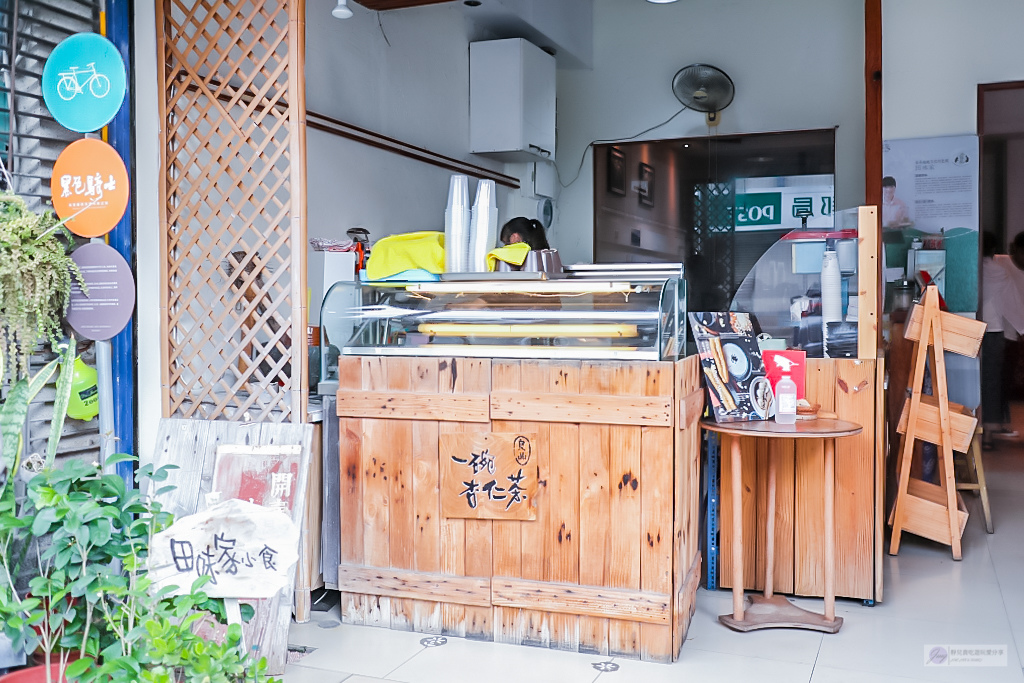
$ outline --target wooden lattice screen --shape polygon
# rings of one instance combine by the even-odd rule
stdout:
[[[163,0],[158,3],[158,42],[163,65],[163,223],[162,228],[163,266],[164,416],[238,420],[303,421],[306,413],[307,366],[305,273],[304,0]]]

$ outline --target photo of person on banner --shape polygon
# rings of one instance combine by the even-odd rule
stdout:
[[[910,219],[908,207],[903,201],[896,196],[896,179],[892,176],[885,176],[882,181],[882,227],[888,229],[899,229],[912,225],[913,221]]]

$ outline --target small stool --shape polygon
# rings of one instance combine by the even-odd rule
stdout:
[[[983,429],[980,423],[977,427],[969,449],[964,455],[970,479],[968,482],[958,482],[956,486],[957,490],[965,490],[978,492],[981,500],[987,533],[992,534],[994,530],[981,451],[981,442],[983,434]]]

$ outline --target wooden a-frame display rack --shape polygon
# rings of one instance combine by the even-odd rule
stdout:
[[[986,326],[983,322],[940,311],[937,286],[927,286],[921,305],[914,306],[904,337],[915,342],[911,392],[904,405],[898,429],[901,434],[896,502],[889,521],[892,526],[890,554],[898,554],[902,531],[906,531],[951,546],[953,559],[961,560],[961,537],[968,518],[966,507],[957,491],[954,473],[953,451],[967,452],[975,432],[978,419],[962,406],[948,401],[944,352],[948,351],[971,357],[977,357]],[[939,485],[911,478],[910,473],[915,444],[919,440],[937,444],[940,456]],[[922,395],[926,361],[931,371],[933,395]]]

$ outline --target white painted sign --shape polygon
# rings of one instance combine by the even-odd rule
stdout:
[[[178,586],[177,594],[188,593],[193,582],[201,576],[210,576],[209,580],[201,590],[211,597],[228,598],[270,598],[287,585],[294,573],[298,557],[299,530],[286,513],[244,501],[232,499],[213,506],[202,512],[179,519],[167,529],[155,535],[151,545],[149,569],[154,591],[169,586]]]
[[[734,220],[736,232],[767,230],[795,229],[803,226],[803,218],[807,217],[807,228],[830,230],[834,227],[834,175],[818,175],[739,178],[735,180],[735,209]]]

